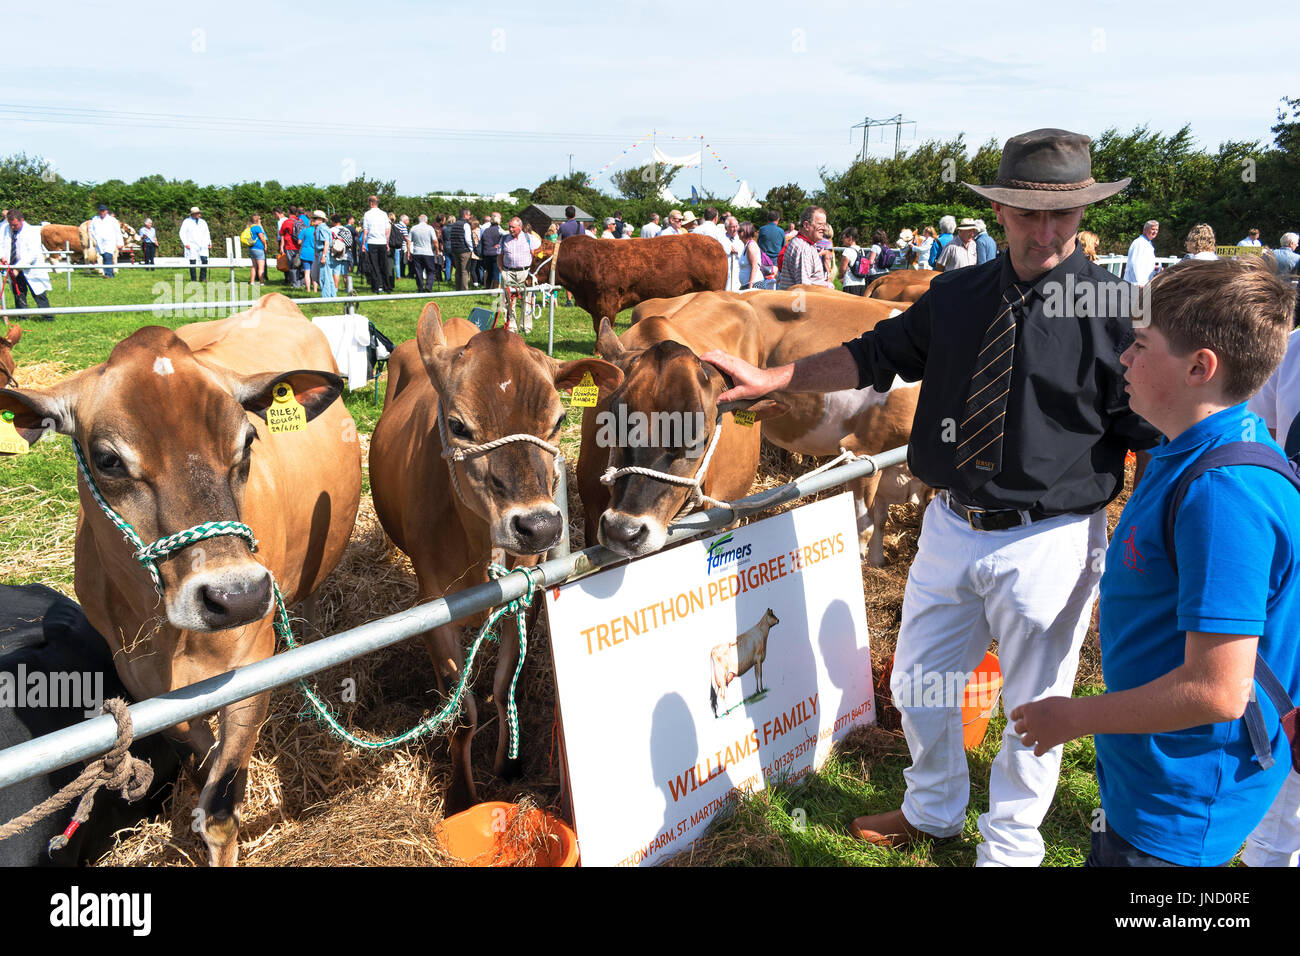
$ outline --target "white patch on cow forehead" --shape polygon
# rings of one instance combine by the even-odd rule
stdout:
[[[502,382],[498,386],[504,393],[508,387],[512,384],[512,380],[506,380]]]
[[[170,359],[165,357],[157,357],[153,366],[153,371],[157,374],[164,376],[169,375],[174,373],[174,368]]]

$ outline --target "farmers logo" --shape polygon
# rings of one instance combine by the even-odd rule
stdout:
[[[752,549],[752,544],[732,547],[731,543],[733,535],[729,533],[710,543],[706,556],[709,575],[714,570],[749,556]]]

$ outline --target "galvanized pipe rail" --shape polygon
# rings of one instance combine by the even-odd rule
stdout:
[[[370,652],[410,638],[429,629],[522,597],[526,587],[524,574],[512,574],[276,655],[134,705],[130,709],[136,739],[212,712],[228,704],[292,682]],[[689,515],[669,529],[668,544],[679,543],[706,531],[721,528],[742,517],[813,494],[906,461],[906,446],[861,459],[734,501],[731,508],[715,508]],[[116,741],[116,724],[112,716],[101,716],[0,751],[0,789],[108,751]],[[554,557],[538,565],[540,590],[627,560],[599,545],[578,552]]]
[[[237,310],[257,306],[259,299],[246,300],[226,300],[97,306],[59,306],[48,309],[34,308],[4,310],[5,317],[40,315],[54,313],[58,315],[130,313],[216,310],[223,309]],[[291,298],[295,305],[342,305],[367,302],[445,297],[501,295],[500,289],[481,290],[375,294],[328,297]],[[538,290],[554,288],[538,286]]]

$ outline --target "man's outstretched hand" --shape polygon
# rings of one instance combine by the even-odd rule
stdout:
[[[701,360],[710,363],[732,379],[734,386],[717,397],[719,403],[760,398],[785,387],[789,382],[792,365],[769,369],[760,369],[742,359],[720,350],[711,350],[701,356]]]

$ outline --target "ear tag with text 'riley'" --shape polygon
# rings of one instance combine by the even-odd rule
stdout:
[[[745,410],[738,410],[733,412],[733,419],[735,423],[744,427],[752,427],[756,420],[754,412]]]
[[[598,402],[599,388],[594,382],[592,373],[588,371],[584,373],[580,383],[572,388],[571,406],[576,407],[595,407]]]
[[[30,447],[26,439],[19,435],[14,424],[14,413],[7,410],[0,414],[0,453],[7,454],[24,454],[28,452]]]
[[[268,430],[274,434],[306,430],[307,418],[305,410],[297,400],[291,387],[286,381],[275,384],[272,393],[273,403],[267,410],[267,418]]]

